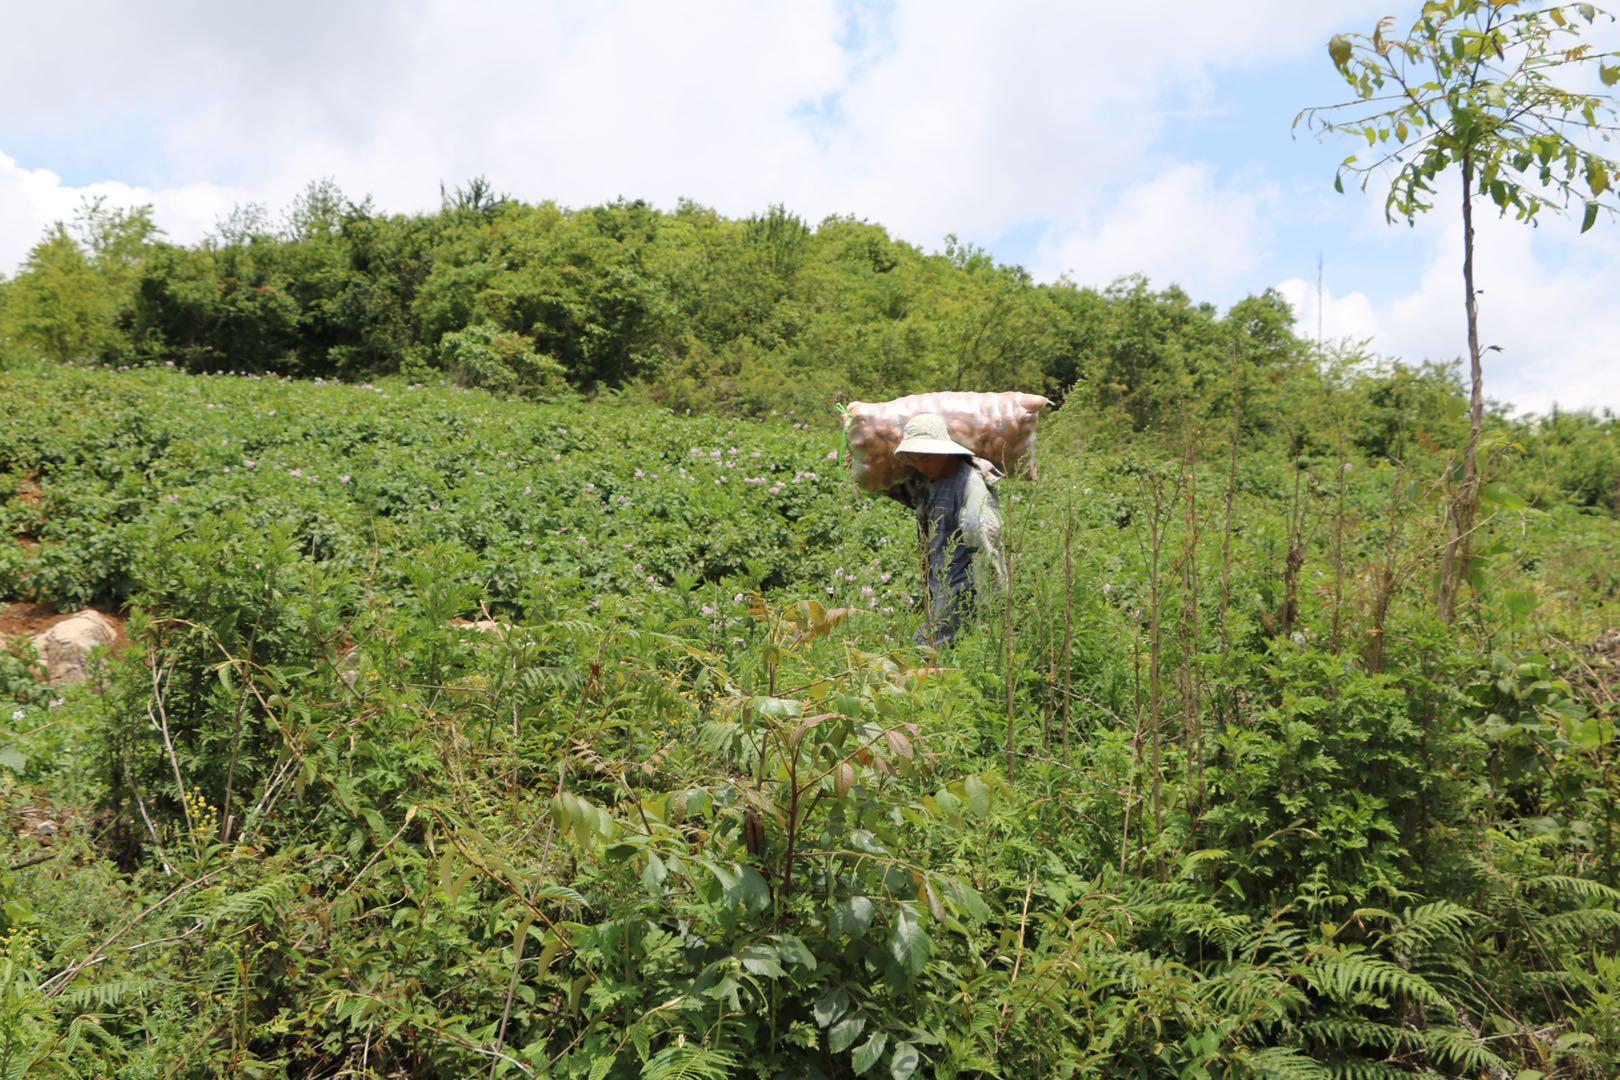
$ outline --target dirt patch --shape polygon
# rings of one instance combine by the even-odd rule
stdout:
[[[22,636],[33,637],[72,617],[76,612],[59,613],[48,604],[25,601],[0,603],[0,639]],[[125,630],[125,621],[119,614],[101,609],[95,609],[111,623],[116,635],[110,650],[115,655],[120,654],[132,644]]]
[[[1611,708],[1620,704],[1620,626],[1603,632],[1586,647],[1586,657],[1580,661],[1571,681],[1581,695],[1602,707]]]
[[[43,504],[42,491],[37,476],[28,476],[22,480],[15,492],[13,498],[23,505],[32,509],[37,509]]]
[[[1590,647],[1593,653],[1612,664],[1620,666],[1620,627],[1608,629],[1596,638]]]

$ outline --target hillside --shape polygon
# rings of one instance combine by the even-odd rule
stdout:
[[[944,655],[916,648],[916,527],[900,507],[855,496],[822,423],[681,415],[631,400],[529,402],[408,376],[360,384],[23,363],[0,375],[0,598],[124,616],[130,643],[74,689],[39,684],[22,638],[0,653],[8,719],[0,761],[1,1075],[1082,1076],[1612,1076],[1620,1066],[1620,768],[1614,737],[1620,592],[1611,423],[1582,417],[1494,429],[1497,467],[1466,612],[1451,628],[1432,618],[1436,485],[1458,414],[1450,381],[1424,372],[1348,372],[1292,360],[1252,384],[1203,373],[1198,423],[1141,424],[1125,404],[1074,398],[1042,424],[1040,480],[1006,489],[1014,591]]]
[[[572,209],[499,197],[483,181],[472,181],[431,214],[385,214],[326,183],[313,184],[275,221],[259,207],[242,207],[200,244],[166,243],[148,208],[118,209],[96,202],[42,238],[11,282],[0,281],[0,365],[9,359],[123,365],[166,362],[196,372],[234,371],[360,381],[391,373],[546,398],[624,390],[673,409],[756,417],[786,414],[820,424],[831,402],[930,390],[1012,386],[1124,408],[1140,427],[1228,374],[1234,355],[1258,369],[1297,366],[1305,357],[1286,304],[1273,292],[1249,298],[1224,313],[1175,289],[1127,278],[1102,291],[1035,282],[1027,272],[953,240],[933,255],[894,238],[879,224],[837,216],[813,225],[782,208],[736,220],[687,201],[668,213],[636,200]]]

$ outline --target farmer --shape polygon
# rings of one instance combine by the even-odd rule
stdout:
[[[1006,569],[997,496],[991,488],[1003,475],[990,463],[976,457],[969,449],[951,440],[945,420],[937,414],[920,414],[909,419],[895,453],[898,459],[911,467],[915,475],[888,493],[915,511],[927,556],[928,621],[917,638],[941,646],[951,644],[974,591],[975,579],[993,575],[997,587],[1006,587]]]

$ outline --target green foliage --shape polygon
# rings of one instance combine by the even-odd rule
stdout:
[[[1539,6],[1498,0],[1430,0],[1404,37],[1392,35],[1393,17],[1382,19],[1371,35],[1336,35],[1329,46],[1331,58],[1357,99],[1352,105],[1306,110],[1298,117],[1318,131],[1363,136],[1377,155],[1351,155],[1342,163],[1336,184],[1342,192],[1344,172],[1362,177],[1362,186],[1393,171],[1386,202],[1386,216],[1411,219],[1432,208],[1435,178],[1458,166],[1469,191],[1528,222],[1549,205],[1558,210],[1582,207],[1582,232],[1591,227],[1604,206],[1620,165],[1595,151],[1589,137],[1606,133],[1616,114],[1612,97],[1580,88],[1587,73],[1600,75],[1603,86],[1613,86],[1620,75],[1620,54],[1599,51],[1581,40],[1581,28],[1605,13],[1586,3]]]
[[[1612,677],[1597,654],[1565,645],[1615,621],[1620,591],[1594,588],[1593,551],[1614,550],[1620,526],[1559,477],[1591,445],[1557,426],[1500,425],[1504,446],[1523,444],[1480,529],[1490,560],[1460,635],[1427,615],[1434,497],[1415,476],[1439,468],[1422,428],[1455,401],[1445,372],[1298,372],[1265,300],[1222,336],[1280,376],[1253,387],[1227,351],[1141,347],[1165,377],[1123,397],[1075,395],[1042,425],[1042,479],[1003,494],[1012,569],[1009,599],[940,655],[916,648],[915,524],[892,506],[856,497],[828,457],[833,440],[786,422],[678,416],[640,403],[534,403],[394,377],[363,385],[25,365],[0,379],[0,465],[18,586],[64,607],[90,597],[124,606],[135,647],[111,663],[101,692],[42,688],[23,650],[7,651],[0,778],[0,1053],[11,1075],[1030,1076],[1611,1075],[1620,1060],[1614,934],[1620,923],[1620,779]],[[810,273],[815,236],[783,217],[754,227],[772,274]],[[485,193],[445,213],[488,224],[513,211]],[[1178,318],[1221,336],[1223,320],[1166,302]],[[317,240],[336,226],[315,201],[301,230]],[[1167,432],[1154,417],[1189,399],[1204,403]]]
[[[1116,410],[1138,428],[1221,406],[1221,390],[1236,358],[1255,389],[1313,376],[1283,300],[1272,294],[1249,298],[1224,315],[1172,286],[1159,292],[1133,278],[1100,293],[1064,282],[1046,285],[953,238],[942,253],[928,255],[869,223],[835,216],[813,227],[781,207],[735,221],[688,202],[667,213],[626,200],[576,211],[500,198],[481,180],[446,196],[436,215],[383,215],[325,182],[311,185],[275,227],[259,207],[239,207],[206,242],[188,248],[160,243],[145,210],[124,214],[99,208],[73,233],[57,228],[40,243],[4,296],[0,344],[7,356],[127,364],[171,362],[193,372],[248,372],[359,380],[396,372],[423,382],[447,375],[461,384],[530,397],[555,397],[564,386],[590,394],[624,389],[673,409],[761,417],[781,413],[828,425],[827,402],[939,389],[1024,388]]]
[[[99,197],[82,205],[71,227],[57,221],[26,258],[15,280],[6,284],[0,310],[0,360],[9,354],[38,356],[60,363],[80,363],[129,358],[135,346],[126,329],[127,305],[143,263],[159,233],[148,205],[128,210],[108,207]]]
[[[486,323],[478,323],[444,336],[439,342],[440,364],[458,385],[535,398],[557,397],[567,388],[564,370],[555,360],[537,354],[528,340],[517,334],[499,330]]]

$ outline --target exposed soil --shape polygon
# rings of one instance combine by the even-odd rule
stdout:
[[[1620,626],[1606,631],[1593,641],[1591,648],[1594,653],[1613,664],[1620,665]]]
[[[1587,646],[1591,659],[1580,665],[1581,669],[1571,680],[1578,688],[1583,688],[1592,700],[1610,707],[1620,704],[1620,627],[1614,627],[1602,633]]]
[[[28,601],[0,602],[0,638],[23,636],[33,637],[70,618],[78,612],[59,613],[50,605]],[[116,635],[110,650],[115,655],[120,654],[132,644],[126,633],[123,617],[117,613],[97,608],[99,612],[113,625]]]
[[[13,496],[20,504],[33,508],[38,508],[42,503],[42,493],[37,477],[28,477],[22,481]]]

